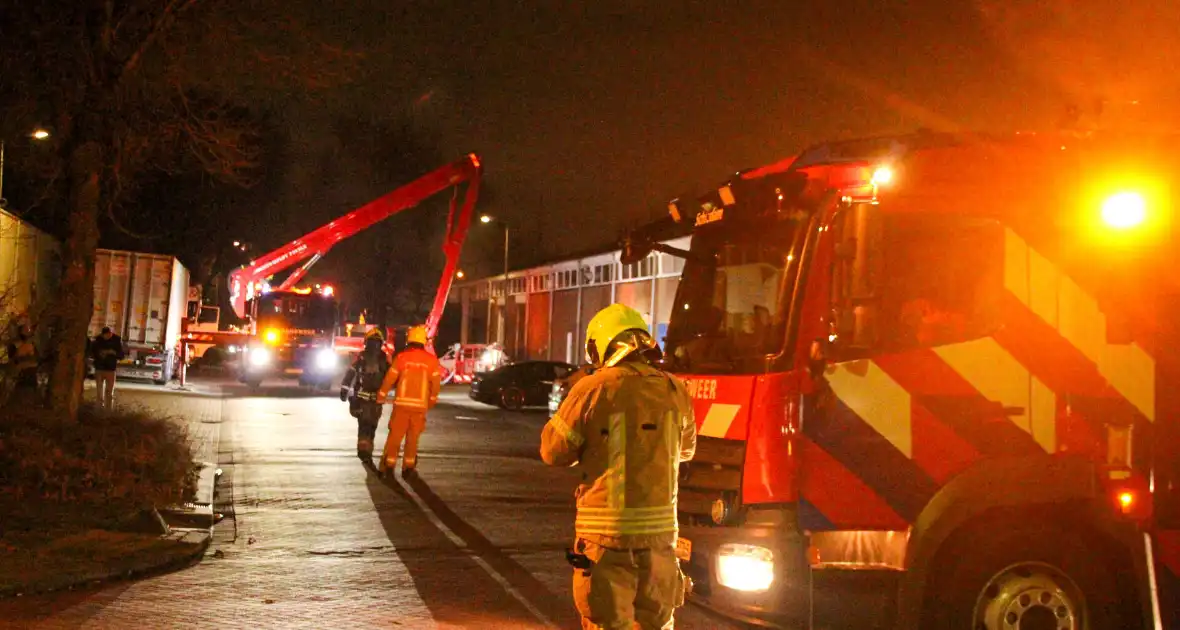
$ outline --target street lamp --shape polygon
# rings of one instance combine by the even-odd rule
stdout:
[[[0,209],[6,205],[3,195],[3,177],[5,146],[5,140],[0,137]],[[37,140],[44,140],[50,138],[50,133],[46,130],[42,128],[38,128],[29,134],[31,138]]]
[[[509,228],[508,224],[501,220],[498,220],[489,215],[484,214],[480,218],[481,223],[488,224],[494,222],[500,223],[504,229],[504,263],[503,272],[506,280],[509,270]]]
[[[461,270],[460,270],[456,272],[456,276],[458,279],[462,279],[465,277],[465,273]]]

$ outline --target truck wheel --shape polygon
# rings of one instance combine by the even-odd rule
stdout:
[[[1120,582],[1120,566],[1107,564],[1115,557],[1097,540],[1088,540],[1077,532],[1053,525],[1005,520],[986,528],[971,528],[970,532],[956,536],[957,542],[939,554],[955,563],[932,575],[933,590],[927,598],[921,627],[925,630],[952,628],[970,628],[978,630],[1099,630],[1107,628],[1123,628],[1130,630],[1142,627],[1140,617],[1126,604],[1136,599]]]
[[[518,411],[524,407],[525,399],[524,392],[518,388],[514,387],[509,387],[501,390],[501,397],[500,406],[505,409],[514,411]]]

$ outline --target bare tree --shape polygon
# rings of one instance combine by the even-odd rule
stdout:
[[[31,3],[2,0],[7,30],[1,39],[4,119],[10,125],[36,120],[52,127],[55,163],[44,183],[45,195],[59,201],[66,217],[62,280],[54,311],[57,320],[52,344],[56,349],[49,400],[58,412],[75,418],[81,398],[86,333],[92,312],[95,250],[99,239],[100,217],[133,232],[134,227],[120,222],[119,206],[132,196],[146,172],[200,170],[231,184],[249,186],[258,176],[259,146],[247,103],[263,103],[268,96],[314,91],[345,80],[353,54],[317,42],[310,29],[281,14],[283,3],[217,0],[40,0]]]

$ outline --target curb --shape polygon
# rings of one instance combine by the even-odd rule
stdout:
[[[127,562],[101,570],[72,576],[50,576],[28,583],[7,587],[0,587],[0,599],[43,594],[96,586],[111,582],[149,577],[171,572],[194,565],[200,561],[211,544],[217,519],[213,511],[219,468],[215,462],[203,462],[202,476],[208,480],[208,503],[201,502],[177,509],[157,509],[153,511],[167,531],[160,539],[170,540],[178,546],[192,546],[190,550],[163,558]],[[208,519],[208,526],[194,527],[168,526],[166,515],[183,522],[185,516]],[[215,445],[214,454],[218,451]]]
[[[171,538],[178,544],[193,544],[193,550],[162,560],[149,560],[129,563],[124,565],[80,575],[66,577],[52,576],[41,580],[10,587],[0,588],[0,598],[18,597],[73,589],[84,586],[93,586],[112,581],[145,577],[164,573],[185,567],[198,561],[208,548],[212,539],[212,530],[186,530],[174,529],[171,533],[161,538]]]

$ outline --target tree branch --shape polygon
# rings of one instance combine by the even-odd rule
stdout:
[[[151,26],[148,33],[141,42],[138,48],[132,53],[113,79],[114,84],[120,82],[123,77],[135,71],[138,67],[145,53],[171,26],[177,16],[196,4],[200,0],[170,0],[164,10]]]

